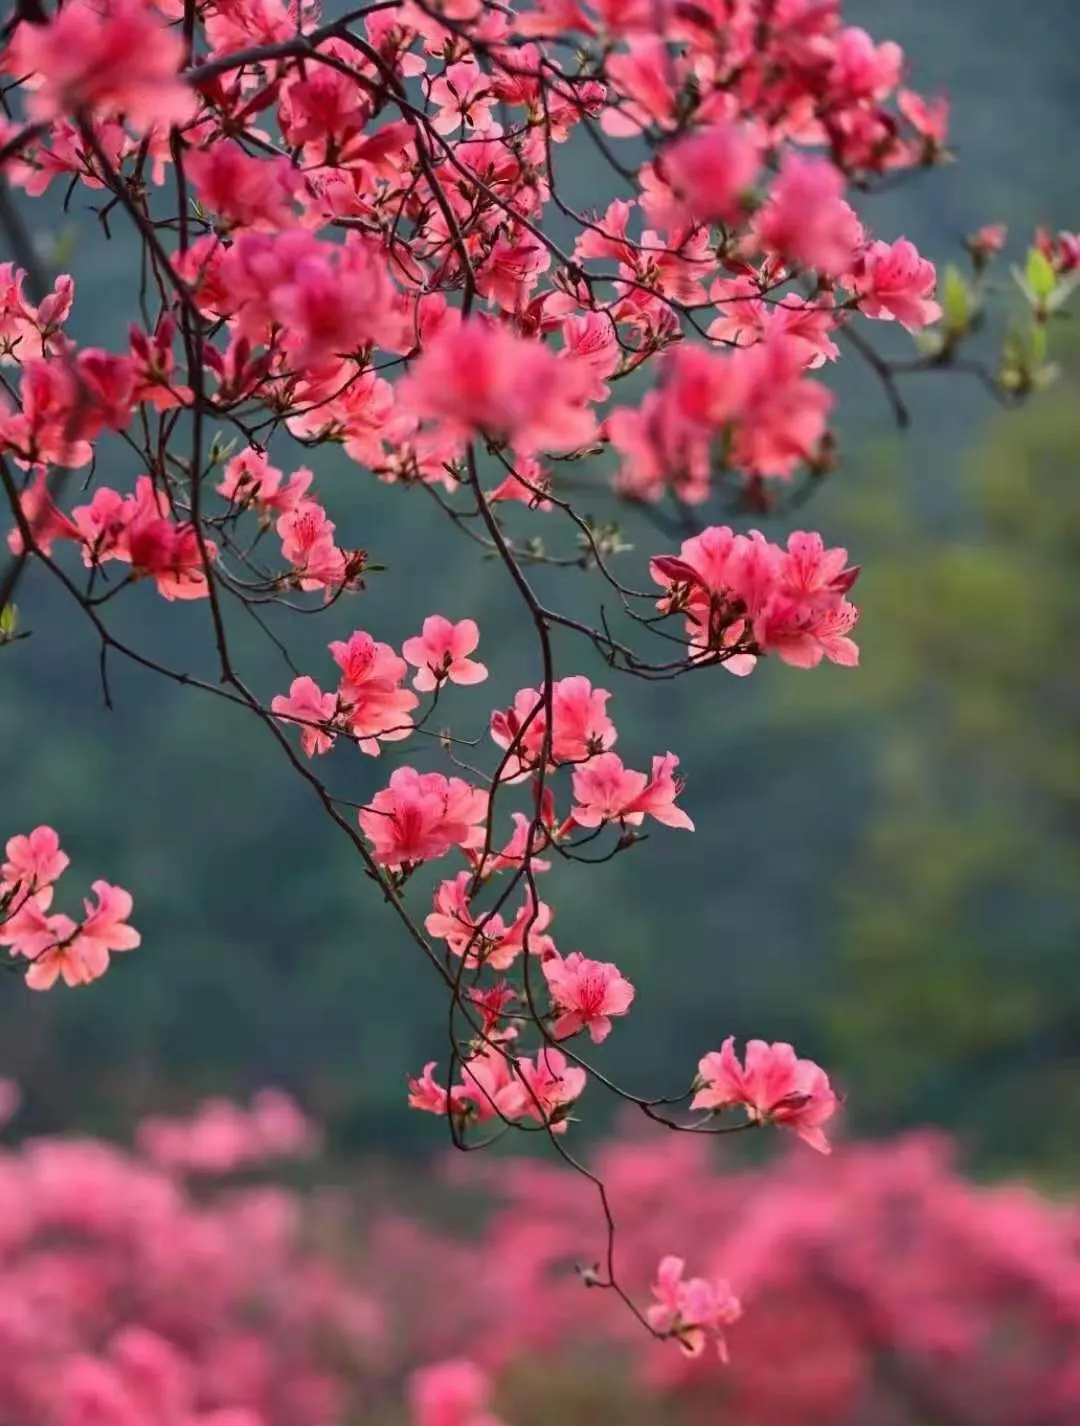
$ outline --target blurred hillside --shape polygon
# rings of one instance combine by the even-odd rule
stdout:
[[[730,1032],[793,1039],[850,1087],[853,1119],[876,1130],[930,1119],[955,1125],[987,1156],[1062,1160],[1074,1151],[1061,1126],[1075,1121],[1080,1008],[1068,961],[1076,943],[1077,684],[1069,681],[1080,504],[1073,473],[1080,432],[1080,361],[1061,388],[1020,416],[1001,420],[978,389],[949,374],[910,389],[914,431],[884,440],[890,412],[870,373],[849,356],[837,376],[844,471],[800,519],[849,547],[865,569],[862,673],[764,666],[747,682],[723,676],[657,687],[607,679],[580,646],[560,650],[563,672],[584,671],[611,689],[623,748],[635,765],[668,746],[681,757],[696,836],[667,833],[588,876],[561,872],[551,891],[560,946],[615,958],[638,986],[638,1007],[597,1059],[620,1078],[649,1089],[686,1083],[694,1056]],[[131,886],[144,947],[89,993],[29,998],[13,978],[0,999],[3,1065],[27,1090],[27,1127],[103,1124],[208,1091],[243,1094],[268,1081],[294,1088],[348,1148],[425,1152],[437,1142],[430,1122],[404,1112],[404,1077],[444,1047],[444,1012],[436,989],[373,897],[349,844],[327,823],[260,727],[209,699],[118,667],[110,671],[116,711],[102,708],[96,643],[47,587],[27,581],[19,602],[34,637],[5,651],[0,673],[0,740],[6,833],[52,821],[80,870]],[[1022,12],[1000,0],[914,0],[904,8],[879,1],[849,5],[849,18],[905,45],[919,89],[948,91],[960,164],[871,200],[863,214],[943,261],[957,257],[962,236],[987,220],[1008,221],[1021,243],[1034,222],[1075,227],[1080,213],[1071,150],[1080,110],[1080,12],[1071,0],[1037,0]],[[398,644],[433,610],[477,620],[501,682],[455,693],[450,714],[462,735],[480,734],[487,709],[537,677],[529,627],[505,589],[505,574],[454,533],[424,491],[385,488],[334,452],[315,452],[312,462],[344,540],[391,567],[365,593],[287,631],[297,665],[319,676],[327,642],[361,627]],[[133,245],[120,231],[106,244],[79,194],[70,214],[50,214],[77,280],[75,336],[104,345],[124,339]],[[198,672],[207,658],[206,610],[164,606],[152,596],[127,600],[119,626],[143,647],[166,639],[176,662]],[[267,698],[290,680],[274,648],[253,625],[233,631],[247,680]],[[339,751],[330,768],[337,788],[360,801],[383,784],[396,762]],[[595,614],[595,584],[574,576],[551,587],[568,613]],[[665,539],[633,516],[623,522],[638,562]],[[585,158],[568,180],[579,196],[596,184]]]

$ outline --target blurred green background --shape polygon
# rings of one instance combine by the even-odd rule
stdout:
[[[546,887],[559,948],[616,960],[639,987],[635,1012],[596,1057],[601,1066],[646,1093],[685,1085],[698,1054],[731,1033],[793,1040],[848,1088],[850,1127],[871,1134],[931,1121],[955,1130],[977,1162],[1070,1177],[1080,1168],[1080,974],[1075,970],[1080,908],[1080,695],[1076,635],[1080,619],[1080,344],[1063,326],[1056,348],[1066,370],[1058,386],[1019,414],[1002,414],[963,376],[918,377],[908,391],[915,426],[898,437],[873,376],[850,355],[836,374],[843,469],[799,519],[861,562],[861,672],[762,666],[748,682],[717,674],[658,687],[607,677],[583,647],[561,647],[561,672],[584,671],[611,689],[622,754],[635,767],[667,747],[680,754],[696,836],[665,832],[599,870],[554,873]],[[42,581],[26,581],[19,607],[34,636],[4,651],[0,671],[0,754],[5,836],[49,820],[75,861],[71,880],[101,876],[132,888],[144,944],[89,992],[30,997],[12,976],[0,997],[3,1068],[25,1087],[25,1129],[122,1128],[138,1113],[275,1083],[295,1091],[344,1152],[426,1153],[443,1145],[438,1124],[405,1111],[404,1077],[447,1050],[440,991],[377,901],[358,861],[258,725],[212,700],[114,666],[115,712],[102,708],[95,639]],[[1020,11],[1009,0],[861,0],[846,18],[905,46],[919,91],[949,93],[960,166],[919,176],[863,206],[882,236],[908,235],[935,261],[959,260],[962,237],[985,221],[1008,221],[1015,255],[1037,223],[1074,229],[1080,218],[1074,139],[1080,114],[1080,11],[1073,0],[1039,0]],[[276,454],[313,467],[343,539],[391,567],[365,593],[288,628],[295,661],[318,679],[330,670],[325,644],[360,627],[399,645],[429,612],[477,617],[493,682],[447,700],[456,733],[480,734],[487,710],[536,677],[534,644],[501,570],[454,533],[423,490],[386,489],[334,452]],[[42,234],[72,245],[78,339],[119,344],[130,319],[132,245],[124,236],[105,244],[80,192],[67,216],[43,203],[29,209]],[[140,646],[169,645],[175,665],[207,668],[206,609],[168,605],[141,589],[116,612],[121,628]],[[398,761],[341,750],[321,768],[345,796],[369,797]],[[246,677],[262,696],[286,689],[289,674],[252,624],[234,631]],[[598,584],[575,576],[551,586],[568,612],[595,614]],[[621,512],[636,570],[664,537]],[[580,197],[594,181],[584,165],[566,176]],[[588,496],[582,507],[611,518],[612,501]],[[517,525],[549,533],[543,517],[521,514]],[[596,1103],[584,1130],[605,1127]]]

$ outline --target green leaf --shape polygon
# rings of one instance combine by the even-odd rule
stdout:
[[[230,458],[238,443],[238,438],[234,437],[227,441],[223,433],[217,432],[212,439],[208,456],[208,462],[210,466],[222,464]]]
[[[941,302],[945,327],[951,335],[961,335],[968,330],[972,314],[972,295],[967,283],[957,267],[950,263],[945,270],[942,286]]]
[[[18,610],[14,604],[7,604],[0,611],[0,639],[7,641],[13,638],[18,626]]]
[[[1029,252],[1025,273],[1025,286],[1037,303],[1043,303],[1053,294],[1057,284],[1057,275],[1051,262],[1039,248],[1033,247]]]
[[[53,267],[63,269],[70,265],[75,255],[77,244],[77,231],[73,225],[68,225],[55,236],[51,245],[50,254],[50,262]]]

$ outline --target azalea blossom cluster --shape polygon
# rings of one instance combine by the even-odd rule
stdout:
[[[649,568],[654,580],[667,591],[656,607],[663,613],[683,614],[688,644],[697,658],[720,658],[728,671],[741,676],[753,671],[759,654],[771,654],[794,667],[813,668],[824,658],[843,667],[858,664],[858,648],[849,636],[859,612],[846,598],[858,575],[858,566],[848,566],[845,548],[826,549],[819,535],[794,532],[783,549],[754,530],[748,535],[735,534],[729,527],[712,527],[684,542],[679,556],[654,557]]]
[[[367,1280],[397,1297],[410,1335],[401,1352],[452,1357],[466,1353],[495,1380],[511,1422],[516,1408],[554,1415],[562,1403],[588,1401],[590,1418],[603,1422],[667,1420],[686,1426],[708,1421],[724,1426],[841,1426],[937,1421],[952,1426],[1005,1426],[1020,1420],[1069,1426],[1080,1407],[1080,1220],[1075,1196],[1056,1200],[1021,1182],[984,1186],[965,1178],[946,1139],[926,1132],[878,1144],[845,1143],[831,1158],[797,1151],[756,1168],[718,1160],[702,1136],[632,1132],[606,1144],[588,1163],[605,1185],[619,1229],[620,1278],[642,1297],[650,1322],[679,1327],[685,1349],[676,1353],[647,1338],[611,1295],[579,1289],[607,1248],[589,1184],[568,1166],[531,1159],[452,1158],[442,1193],[483,1193],[494,1205],[478,1240],[461,1241],[401,1214],[376,1220]],[[459,1306],[451,1319],[437,1308],[448,1296]],[[692,1277],[676,1254],[685,1254],[702,1276]]]
[[[321,803],[451,1001],[447,1074],[434,1058],[408,1084],[411,1105],[445,1117],[459,1145],[514,1127],[562,1136],[590,1077],[582,1049],[603,1042],[634,1002],[634,986],[601,947],[555,946],[553,893],[537,884],[558,862],[600,860],[635,848],[649,825],[693,831],[674,752],[623,753],[595,667],[661,681],[722,666],[742,676],[767,656],[797,668],[858,663],[848,553],[803,530],[784,543],[695,520],[693,510],[721,493],[758,518],[798,496],[837,464],[831,393],[819,377],[847,343],[869,360],[900,417],[899,375],[949,365],[983,322],[984,271],[1005,240],[989,227],[968,241],[971,276],[937,270],[904,236],[873,233],[854,206],[857,195],[947,158],[948,104],[911,89],[902,50],[844,22],[838,0],[538,0],[527,10],[484,0],[382,0],[327,17],[313,0],[72,0],[22,6],[0,33],[0,178],[21,200],[61,185],[135,236],[130,331],[115,351],[70,336],[76,277],[51,278],[37,249],[0,268],[0,481],[10,507],[9,563],[0,577],[0,647],[21,636],[12,596],[28,566],[63,589],[99,641],[105,702],[111,661],[122,660],[248,709]],[[418,579],[405,556],[360,547],[364,478],[404,488],[496,562],[536,638],[536,672],[508,703],[500,691],[474,735],[430,725],[434,712],[488,677],[492,640],[439,589],[421,630],[396,628],[395,581]],[[752,1040],[741,1064],[730,1042],[710,1053],[669,1118],[639,1089],[617,1091],[651,1117],[709,1133],[778,1123],[820,1149],[837,1101],[825,1072],[784,1046]],[[128,894],[100,881],[81,925],[49,909],[64,855],[44,838],[5,864],[3,943],[31,962],[30,984],[85,983],[137,942]],[[1000,372],[964,360],[1005,401],[1017,400],[1047,381],[1046,329],[1075,282],[1075,237],[1040,235],[1018,280],[1032,324],[1027,342],[1010,337]],[[141,584],[201,615],[217,677],[204,677],[120,636],[109,621],[114,601]],[[650,1328],[689,1347],[722,1338],[737,1309],[720,1277],[684,1279],[663,1248]],[[215,1107],[188,1128],[158,1123],[152,1153],[174,1167],[251,1162],[268,1144]],[[639,579],[623,572],[634,547],[575,505],[575,474],[598,456],[615,466],[611,493],[665,531]],[[554,608],[529,581],[531,564],[586,573],[628,617],[632,636]],[[294,659],[265,609],[332,619],[332,679]],[[373,757],[410,740],[410,753],[361,804],[328,784],[345,747]],[[282,680],[264,693],[252,687],[231,639],[233,610],[244,611],[282,658]],[[603,156],[595,209],[577,211],[559,181],[571,140]],[[915,334],[915,356],[894,367],[867,335],[881,322]],[[354,479],[338,504],[313,466],[320,446],[340,451]],[[120,448],[140,461],[129,484],[111,484]],[[554,630],[578,640],[579,661],[565,668]],[[439,881],[421,909],[413,891],[436,862]]]
[[[840,354],[834,337],[856,316],[921,328],[940,320],[933,267],[904,237],[887,242],[868,232],[849,201],[853,187],[941,160],[947,153],[947,105],[908,88],[902,50],[843,23],[838,2],[781,6],[745,0],[691,13],[669,3],[544,6],[518,14],[471,2],[441,16],[409,0],[322,24],[313,5],[292,12],[278,0],[226,6],[79,0],[44,22],[14,25],[2,57],[29,122],[4,121],[6,173],[32,196],[60,177],[108,191],[130,210],[129,183],[145,169],[161,203],[172,182],[198,205],[174,239],[151,206],[131,213],[161,281],[162,310],[152,331],[135,326],[127,354],[75,348],[62,332],[74,291],[69,276],[36,305],[24,296],[25,275],[4,269],[3,351],[23,369],[0,445],[26,467],[85,466],[102,433],[127,431],[141,407],[167,421],[195,406],[227,425],[260,406],[302,442],[332,441],[385,480],[417,479],[458,490],[464,446],[477,434],[504,446],[511,467],[497,494],[543,510],[549,459],[610,442],[623,456],[618,488],[637,499],[705,499],[721,472],[786,479],[821,455],[832,396],[805,373]],[[286,487],[232,469],[218,488],[232,503],[241,479],[262,492],[249,506],[277,512],[285,550],[305,588],[349,586],[363,560],[333,543],[333,525],[297,475]],[[615,200],[601,216],[568,212],[557,188],[555,152],[583,127],[617,141],[648,136],[657,153],[637,171],[638,197]],[[176,499],[177,472],[153,469],[151,572],[170,565],[182,571],[162,587],[194,598],[219,545],[206,535],[193,545]],[[600,412],[613,382],[671,347],[672,372],[640,406]],[[555,207],[581,228],[570,253],[545,234],[545,217]],[[580,71],[565,67],[557,46],[569,31],[596,43]],[[95,557],[128,559],[123,538],[110,538]],[[677,346],[692,325],[713,348]],[[121,535],[135,514],[109,509]],[[379,372],[406,364],[396,383]]]
[[[375,1373],[384,1327],[384,1312],[373,1296],[305,1242],[305,1203],[265,1181],[245,1188],[207,1179],[197,1196],[177,1169],[175,1124],[168,1153],[163,1153],[162,1124],[150,1122],[139,1131],[150,1156],[87,1138],[44,1137],[0,1152],[0,1195],[6,1206],[0,1273],[0,1414],[5,1420],[74,1426],[299,1426],[344,1424],[365,1373]],[[285,1153],[284,1125],[304,1121],[297,1106],[278,1092],[264,1092],[249,1114],[232,1107],[234,1149],[251,1136],[239,1126],[254,1123]],[[190,1129],[186,1167],[230,1174],[245,1154],[207,1152],[210,1114],[203,1110]],[[216,1108],[218,1151],[229,1139],[224,1106]]]
[[[313,1155],[320,1145],[317,1131],[289,1096],[269,1088],[256,1093],[248,1109],[224,1099],[205,1100],[191,1116],[173,1118],[159,1115],[149,1116],[138,1125],[136,1143],[140,1152],[150,1163],[180,1175],[227,1175],[269,1164],[275,1161]]]
[[[494,1385],[488,1375],[473,1362],[465,1358],[455,1358],[429,1365],[414,1372],[409,1379],[408,1396],[413,1426],[504,1426],[490,1409]]]
[[[97,1139],[55,1136],[27,1141],[0,1151],[0,1194],[8,1208],[0,1254],[0,1408],[6,1419],[72,1426],[301,1426],[399,1418],[403,1395],[412,1426],[501,1426],[581,1393],[596,1420],[616,1422],[641,1405],[682,1426],[706,1419],[757,1426],[846,1426],[854,1414],[869,1426],[929,1418],[963,1426],[998,1426],[1027,1418],[1068,1426],[1080,1401],[1077,1210],[1022,1185],[976,1186],[958,1171],[945,1141],[922,1134],[880,1145],[848,1145],[831,1159],[796,1152],[765,1167],[720,1166],[700,1136],[624,1137],[604,1146],[593,1162],[618,1213],[624,1274],[656,1328],[677,1327],[680,1353],[648,1340],[607,1293],[581,1292],[581,1266],[604,1247],[587,1182],[570,1169],[534,1159],[454,1158],[440,1193],[480,1192],[494,1204],[478,1232],[459,1238],[402,1213],[400,1199],[361,1193],[354,1208],[339,1196],[234,1180],[249,1164],[201,1156],[188,1170]],[[301,1110],[278,1091],[263,1091],[248,1110],[233,1106],[234,1143],[261,1104],[305,1124]],[[671,1245],[717,1276],[689,1277]],[[16,1110],[18,1091],[0,1080],[4,1120]],[[145,1123],[135,1141],[153,1146]]]
[[[84,985],[104,975],[112,953],[137,949],[142,938],[128,922],[134,903],[130,893],[101,879],[92,883],[93,899],[84,899],[84,915],[80,921],[51,910],[56,884],[71,863],[52,827],[41,825],[28,834],[12,836],[6,844],[4,861],[0,868],[0,945],[7,947],[11,956],[24,958],[29,964],[24,979],[31,989],[47,990],[61,978],[67,986]]]

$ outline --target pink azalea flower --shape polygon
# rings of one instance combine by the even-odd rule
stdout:
[[[474,874],[464,870],[454,878],[443,881],[436,889],[433,910],[425,919],[425,928],[429,935],[444,940],[452,954],[466,957],[469,965],[483,965],[496,970],[507,970],[524,950],[526,938],[532,954],[544,957],[554,953],[554,942],[545,933],[552,916],[550,907],[542,902],[532,903],[528,896],[509,927],[500,913],[473,913],[468,900]]]
[[[894,243],[874,242],[864,252],[850,279],[852,290],[860,296],[859,308],[866,317],[898,321],[910,331],[939,321],[942,307],[932,298],[936,283],[936,272],[932,263],[922,258],[913,244],[901,237]]]
[[[179,524],[164,515],[154,513],[159,503],[155,501],[153,505],[137,503],[127,530],[126,544],[134,576],[152,577],[159,593],[168,600],[187,600],[207,597],[209,588],[208,578],[195,526],[190,523]],[[206,540],[206,555],[212,559],[216,553],[216,545]]]
[[[554,943],[546,931],[552,920],[551,907],[541,901],[534,903],[527,894],[511,925],[502,931],[488,953],[487,964],[497,970],[507,969],[524,950],[527,941],[530,954],[543,958],[554,953]]]
[[[130,350],[134,366],[135,384],[132,399],[135,406],[146,402],[159,411],[168,410],[191,401],[191,389],[175,380],[176,365],[173,348],[177,330],[175,322],[164,312],[158,320],[152,335],[143,332],[137,324],[132,324],[129,335]]]
[[[60,847],[58,834],[51,826],[41,825],[27,835],[17,835],[9,839],[5,847],[6,860],[0,868],[0,887],[5,893],[18,889],[32,894],[57,881],[71,861]]]
[[[572,813],[575,823],[584,828],[598,827],[607,822],[619,819],[645,789],[648,781],[645,774],[626,769],[620,757],[614,751],[598,755],[574,770],[572,780],[575,803]],[[639,814],[636,822],[643,820]]]
[[[493,872],[519,866],[523,863],[530,848],[538,844],[532,832],[534,819],[516,810],[512,815],[514,830],[505,847],[486,863],[486,869]],[[541,840],[545,836],[552,842],[564,833],[555,824],[555,808],[552,788],[545,786],[541,815]],[[532,855],[529,859],[533,873],[541,873],[550,870],[551,862]]]
[[[218,493],[238,509],[254,504],[261,513],[296,511],[314,479],[312,472],[305,468],[298,469],[286,481],[282,471],[270,465],[267,453],[249,447],[227,461],[223,470],[223,476],[217,487]]]
[[[547,1125],[551,1132],[560,1133],[565,1131],[570,1107],[586,1087],[587,1075],[583,1068],[570,1064],[561,1052],[552,1048],[544,1048],[539,1051],[534,1060],[525,1058],[515,1062],[517,1072],[503,1099],[504,1112],[513,1117],[533,1118]]]
[[[591,373],[594,382],[588,393],[588,400],[605,401],[611,392],[606,380],[617,371],[622,357],[618,342],[618,327],[607,312],[587,311],[583,313],[571,313],[563,320],[562,329],[566,353]]]
[[[324,693],[310,676],[304,675],[293,680],[288,695],[275,695],[271,703],[271,711],[282,720],[297,722],[301,724],[301,748],[308,758],[329,752],[335,744],[335,734],[327,727],[335,718],[338,706],[337,694]]]
[[[613,745],[618,734],[605,708],[610,695],[606,690],[594,689],[588,679],[579,674],[555,681],[551,690],[552,730],[550,751],[552,763],[582,762]],[[493,741],[504,750],[515,749],[506,769],[510,779],[519,778],[542,753],[546,726],[546,701],[540,690],[524,689],[518,691],[511,709],[492,714],[490,729]]]
[[[904,58],[901,47],[891,41],[877,45],[867,31],[855,26],[847,26],[837,36],[829,84],[831,93],[839,103],[849,105],[868,100],[881,101],[894,91],[901,78]]]
[[[414,1372],[409,1382],[408,1392],[413,1426],[502,1426],[488,1410],[492,1392],[491,1383],[483,1371],[468,1360],[447,1360]]]
[[[482,266],[477,273],[477,290],[493,304],[508,313],[514,313],[525,308],[541,274],[549,268],[551,259],[548,250],[537,240],[531,237],[515,241],[501,234],[492,246]]]
[[[5,404],[0,404],[0,439],[23,465],[44,467],[50,464],[76,469],[89,463],[93,455],[93,447],[84,427],[90,412],[70,363],[58,360],[30,359],[22,362],[19,385],[18,408],[9,414]]]
[[[74,291],[73,279],[67,274],[55,279],[52,292],[44,297],[40,305],[35,307],[22,292],[27,273],[10,262],[0,264],[0,360],[4,365],[28,358],[40,358],[55,354],[61,349],[64,339],[62,326],[70,314]]]
[[[23,900],[0,926],[0,944],[7,945],[13,955],[20,955],[31,961],[36,961],[45,954],[71,941],[78,929],[77,923],[63,914],[47,914],[53,898],[53,888],[47,888]],[[57,977],[54,973],[49,984]]]
[[[757,177],[761,162],[759,145],[746,127],[733,121],[698,129],[676,140],[663,151],[659,164],[664,178],[691,219],[705,223],[734,224],[742,217],[745,200]]]
[[[20,493],[19,504],[24,519],[30,530],[33,546],[46,555],[50,555],[57,539],[80,540],[80,530],[56,505],[48,491],[46,470],[39,467],[30,485]],[[8,546],[15,555],[22,554],[24,547],[23,526],[16,524],[8,534]]]
[[[622,103],[603,107],[600,126],[613,137],[627,138],[638,136],[642,130],[654,123],[662,127],[670,127],[677,103],[672,84],[671,58],[664,37],[657,34],[634,34],[627,40],[626,48],[612,55],[607,62],[607,76]]]
[[[505,924],[498,914],[474,917],[470,907],[468,893],[473,880],[472,872],[465,870],[439,884],[435,890],[433,911],[425,918],[425,928],[430,936],[445,941],[449,950],[460,957],[468,948],[477,962],[483,962],[486,942],[494,942],[505,929]],[[482,933],[479,929],[480,921],[484,923]]]
[[[928,100],[912,90],[901,89],[897,96],[897,105],[902,115],[915,128],[932,152],[943,148],[947,140],[949,119],[949,102],[944,96]]]
[[[1002,251],[1007,240],[1008,230],[1004,223],[983,225],[967,239],[967,245],[972,254],[984,263],[989,259]]]
[[[742,1104],[752,1122],[773,1123],[790,1128],[818,1152],[828,1153],[830,1147],[821,1126],[833,1116],[839,1102],[824,1071],[813,1061],[798,1059],[790,1043],[769,1044],[758,1039],[748,1041],[744,1068],[734,1052],[734,1036],[728,1037],[719,1052],[709,1052],[699,1063],[698,1089],[691,1102],[691,1109],[720,1110]]]
[[[14,953],[22,955],[33,961],[26,973],[26,983],[30,989],[47,990],[60,978],[70,987],[87,984],[103,975],[108,968],[111,952],[131,950],[140,944],[140,933],[125,923],[132,910],[132,898],[126,891],[99,880],[91,885],[98,902],[84,901],[86,915],[81,927],[65,915],[45,915],[48,896],[33,898],[0,929],[0,942],[11,945]]]
[[[408,1083],[408,1106],[422,1111],[444,1116],[449,1112],[461,1112],[467,1104],[464,1090],[459,1086],[455,1086],[449,1092],[433,1078],[437,1061],[430,1061],[425,1066],[422,1074],[418,1077],[410,1077]]]
[[[356,631],[347,642],[335,641],[328,648],[342,671],[338,697],[342,718],[363,753],[378,756],[380,741],[400,741],[409,736],[413,729],[412,711],[420,702],[415,694],[401,686],[407,671],[406,662],[388,644],[376,641],[366,632]]]
[[[554,954],[541,961],[556,1015],[551,1032],[558,1038],[566,1038],[587,1028],[594,1043],[601,1043],[611,1032],[611,1016],[626,1014],[635,995],[634,987],[613,964],[588,959],[577,951],[563,958]]]
[[[486,666],[467,657],[479,646],[479,631],[475,622],[469,618],[453,624],[441,615],[433,615],[425,619],[421,636],[407,639],[401,648],[405,660],[419,670],[413,680],[413,686],[421,692],[433,691],[444,680],[463,685],[477,684],[487,678]]]
[[[742,1317],[742,1305],[725,1280],[714,1284],[702,1278],[684,1279],[685,1261],[669,1254],[660,1261],[652,1291],[656,1301],[647,1309],[647,1320],[656,1333],[666,1336],[674,1336],[688,1356],[699,1356],[710,1338],[715,1342],[718,1354],[726,1363],[729,1351],[722,1330]]]
[[[430,83],[429,92],[430,101],[439,111],[433,122],[434,129],[441,134],[449,134],[460,127],[497,136],[501,131],[492,116],[491,111],[499,100],[489,80],[475,61],[464,61],[449,65],[444,74]]]
[[[461,440],[478,432],[509,441],[520,455],[531,455],[545,449],[564,453],[585,446],[596,437],[596,419],[585,403],[592,382],[588,369],[564,360],[542,342],[517,336],[507,328],[473,316],[453,330],[440,331],[426,347],[407,378],[398,384],[398,398],[422,418],[436,421]]]
[[[508,1006],[518,999],[517,994],[503,979],[493,985],[482,988],[465,988],[465,998],[471,1007],[479,1013],[482,1023],[479,1031],[487,1042],[505,1041],[516,1038],[518,1031],[517,1025],[501,1023],[508,1017]]]
[[[781,333],[788,338],[803,343],[806,350],[806,369],[815,369],[838,358],[840,350],[832,337],[838,323],[831,294],[823,294],[815,301],[809,301],[793,293],[786,293],[775,306],[765,309],[763,320],[763,337]]]
[[[824,277],[840,278],[850,270],[863,241],[863,230],[856,214],[843,199],[844,177],[830,162],[789,150],[784,157],[767,203],[754,220],[753,232],[762,249],[792,266],[815,270]]]
[[[389,786],[375,794],[369,806],[358,813],[359,825],[371,842],[376,860],[392,869],[440,858],[456,846],[466,849],[484,845],[488,801],[487,794],[458,778],[448,778],[436,772],[422,774],[410,767],[400,767],[391,776]]]
[[[804,377],[809,358],[804,342],[773,327],[765,341],[751,347],[738,349],[729,359],[737,370],[743,395],[736,421],[732,458],[737,466],[761,475],[790,478],[797,466],[813,455],[824,436],[835,396],[822,384]]]
[[[341,585],[346,576],[346,561],[344,553],[334,542],[335,526],[319,503],[309,498],[305,498],[281,515],[275,528],[282,541],[283,557],[292,564],[301,588],[307,590]]]
[[[82,954],[103,957],[107,966],[109,952],[123,952],[137,948],[141,943],[140,933],[126,923],[132,912],[133,900],[128,891],[97,879],[90,885],[98,904],[84,899],[85,918],[79,932]]]
[[[488,1046],[474,1054],[462,1068],[462,1095],[469,1105],[477,1122],[484,1123],[496,1118],[511,1120],[518,1118],[523,1112],[520,1108],[521,1085],[515,1076],[509,1052],[500,1047]]]
[[[395,290],[390,281],[386,264],[372,249],[358,242],[338,248],[327,246],[295,263],[268,292],[273,316],[288,333],[292,365],[300,369],[311,368],[328,359],[356,352],[375,343],[394,348],[401,338],[400,320],[395,309]]]
[[[516,502],[543,513],[549,512],[553,507],[546,495],[550,487],[550,477],[542,463],[534,457],[519,457],[515,458],[512,470],[508,471],[503,481],[495,488],[487,493],[488,503]]]
[[[294,196],[301,180],[287,156],[250,156],[238,143],[217,139],[209,147],[192,151],[185,157],[185,171],[203,208],[218,215],[231,226],[272,231],[288,227],[294,222]]]
[[[21,23],[12,40],[8,68],[33,77],[26,83],[28,116],[34,121],[48,121],[84,112],[103,118],[122,116],[133,133],[144,134],[156,127],[187,123],[197,109],[196,96],[177,74],[185,58],[182,37],[165,27],[154,11],[136,0],[106,0],[106,4],[85,0],[70,0],[44,25]]]
[[[848,566],[848,551],[842,547],[826,548],[820,534],[795,530],[789,537],[778,567],[778,572],[783,592],[800,599],[824,598],[828,601],[839,601],[851,590],[859,574],[859,566]]]
[[[667,826],[693,831],[694,823],[687,813],[675,805],[675,800],[683,790],[683,780],[674,773],[680,761],[677,755],[669,752],[653,758],[651,775],[645,787],[624,810],[623,815],[628,824],[638,825],[645,814]]]

